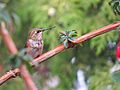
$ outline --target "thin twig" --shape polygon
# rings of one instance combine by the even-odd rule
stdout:
[[[25,65],[21,65],[19,69],[18,68],[16,73],[16,70],[17,69],[13,70],[9,70],[11,71],[7,72],[7,76],[6,73],[4,77],[3,75],[0,79],[0,84],[4,83],[6,80],[10,79],[10,75],[11,77],[15,77],[15,76],[17,72],[18,73],[19,71],[22,77],[25,82],[25,84],[27,88],[27,90],[38,90],[36,86],[35,85],[35,84],[32,79]],[[11,55],[12,54],[16,54],[18,51],[14,43],[7,30],[6,29],[4,21],[3,23],[2,21],[0,29],[1,35],[5,44],[7,47]]]
[[[1,85],[11,78],[13,78],[19,75],[20,74],[20,70],[17,68],[13,70],[11,70],[7,72],[6,73],[4,76],[0,77],[0,85]]]

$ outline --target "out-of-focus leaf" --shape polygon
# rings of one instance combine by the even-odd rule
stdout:
[[[20,26],[20,20],[15,11],[16,5],[19,3],[14,0],[6,0],[8,1],[3,0],[1,1],[0,2],[0,22],[3,21],[5,22],[8,29],[12,31],[14,30],[16,24],[17,28]]]
[[[20,58],[16,58],[15,61],[14,66],[13,64],[13,68],[18,68],[21,64],[22,62]]]
[[[109,3],[112,8],[114,13],[117,15],[117,14],[120,15],[120,0],[111,0]]]
[[[18,57],[20,57],[22,61],[27,61],[25,62],[31,61],[34,59],[29,55],[27,53],[27,49],[25,48],[23,49],[18,53]]]
[[[120,26],[115,29],[116,30],[120,30]]]
[[[23,58],[23,60],[29,62],[27,61],[32,61],[34,59],[29,55],[24,55]]]
[[[3,11],[1,14],[2,19],[6,22],[9,23],[11,20],[10,14],[6,11]]]
[[[0,3],[0,10],[1,10],[6,7],[6,4],[1,2]]]
[[[120,71],[116,71],[114,72],[113,72],[111,76],[112,76],[113,81],[120,84]]]
[[[21,23],[20,24],[20,19],[17,15],[16,13],[12,13],[12,16],[14,20],[13,20],[18,27]]]
[[[13,69],[19,67],[20,66],[22,62],[21,62],[20,58],[18,58],[17,54],[10,56],[9,60],[10,64]]]
[[[119,62],[115,62],[117,63],[112,67],[110,71],[111,75],[112,78],[114,82],[119,83],[120,83],[120,66]]]
[[[9,59],[10,63],[12,67],[12,68],[16,68],[20,66],[22,63],[27,64],[29,64],[29,61],[32,61],[33,59],[31,56],[26,53],[26,50],[28,49],[22,49],[22,50],[17,53],[18,54],[12,55]]]
[[[20,50],[21,51],[17,54],[21,57],[24,56],[26,54],[26,50],[28,49],[24,49]]]

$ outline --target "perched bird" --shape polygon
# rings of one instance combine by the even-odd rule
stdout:
[[[40,28],[35,28],[31,30],[28,36],[28,39],[26,45],[27,50],[27,54],[31,55],[33,59],[34,58],[35,58],[42,54],[43,48],[43,40],[42,35],[44,31],[49,30],[55,27],[56,26],[45,29],[42,28],[38,29]]]
[[[39,29],[35,28],[36,29],[32,29],[32,32],[31,30],[28,36],[28,39],[26,45],[27,50],[27,54],[31,55],[33,59],[34,58],[35,58],[42,54],[43,48],[43,43],[42,34],[44,30],[43,29]]]
[[[27,54],[28,54],[34,59],[41,55],[43,51],[43,39],[42,35],[44,31],[53,29],[54,28],[56,27],[54,25],[53,27],[45,28],[47,29],[41,28],[35,28],[30,31],[28,35],[28,38],[26,44]],[[49,68],[45,65],[42,64],[38,66],[38,63],[36,63],[35,68],[35,70],[38,72],[36,73],[43,74],[44,77],[44,74],[47,74],[49,70]]]
[[[43,39],[42,35],[44,31],[49,30],[55,27],[50,27],[45,29],[43,28],[34,28],[29,32],[27,41],[25,47],[27,50],[27,54],[28,54],[34,59],[41,55],[43,51]],[[38,72],[34,73],[32,77],[35,83],[39,89],[40,90],[41,90],[41,85],[39,84],[40,76],[38,78],[38,74],[40,74],[42,76],[46,76],[48,72],[49,71],[47,66],[43,64],[42,64],[38,66],[37,62],[34,69]]]

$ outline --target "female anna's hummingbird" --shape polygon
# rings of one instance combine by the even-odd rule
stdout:
[[[51,27],[46,29],[39,28],[41,29],[36,28],[32,29],[29,33],[27,42],[26,43],[27,54],[29,54],[32,58],[36,58],[42,54],[43,48],[43,40],[42,35],[45,30],[49,30],[55,27]],[[49,70],[48,67],[43,64],[39,65],[41,66],[36,65],[35,70],[37,70],[37,73],[41,75],[46,76]],[[40,88],[41,88],[38,81],[39,80],[38,75],[35,74],[33,75],[34,81],[40,90]]]
[[[32,58],[35,58],[42,54],[43,48],[43,43],[42,34],[45,30],[49,30],[55,27],[51,27],[46,29],[39,28],[41,29],[37,28],[32,29],[32,31],[30,31],[26,45],[27,51],[28,54],[32,56]]]

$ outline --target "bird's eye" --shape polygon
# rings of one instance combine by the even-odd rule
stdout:
[[[38,30],[37,33],[41,32],[42,31]]]

